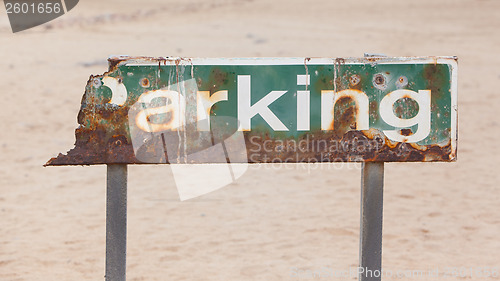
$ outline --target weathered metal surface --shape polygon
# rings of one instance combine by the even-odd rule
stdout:
[[[392,161],[456,161],[457,123],[457,65],[455,57],[397,58],[376,57],[319,59],[313,58],[247,59],[209,59],[113,57],[109,59],[111,69],[102,75],[91,76],[86,86],[78,119],[75,148],[48,161],[46,165],[81,165],[123,163],[136,164],[147,163],[287,162]],[[209,148],[219,143],[224,146],[225,157],[213,157]],[[229,141],[236,131],[243,135],[246,144],[243,148]],[[199,154],[194,160],[188,156],[194,153]]]

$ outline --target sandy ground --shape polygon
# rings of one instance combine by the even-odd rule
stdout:
[[[500,136],[499,106],[500,62],[500,2],[496,0],[362,1],[230,1],[137,1],[82,1],[68,14],[45,25],[13,35],[3,8],[0,14],[0,135],[0,280],[104,280],[105,222],[105,166],[42,168],[49,158],[72,147],[77,114],[85,84],[90,74],[101,74],[107,69],[106,58],[112,54],[207,57],[300,56],[348,57],[370,52],[399,56],[454,55],[459,56],[459,150],[457,163],[386,164],[383,264],[385,270],[429,270],[465,267],[470,277],[448,276],[447,280],[496,280],[500,278],[480,277],[475,269],[487,271],[500,266],[500,190],[499,155],[496,143]],[[311,269],[326,267],[339,271],[356,266],[358,261],[360,170],[355,164],[327,168],[312,165],[310,169],[294,166],[278,169],[267,166],[254,166],[236,182],[218,191],[191,201],[179,202],[169,166],[133,166],[129,168],[128,280],[300,280],[292,276],[292,268]],[[313,280],[351,280],[356,279],[330,277]],[[406,280],[439,280],[416,276]],[[383,280],[399,280],[403,278],[389,277]]]

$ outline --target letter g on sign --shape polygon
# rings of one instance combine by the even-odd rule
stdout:
[[[403,89],[392,92],[386,95],[380,102],[380,115],[384,121],[389,125],[400,129],[411,127],[418,124],[418,130],[413,134],[409,136],[402,135],[398,130],[384,130],[383,132],[390,140],[401,142],[415,143],[424,139],[429,135],[431,124],[431,90],[419,90],[418,93],[414,91]],[[409,98],[415,100],[418,104],[419,110],[416,116],[408,119],[403,119],[396,116],[393,110],[394,103],[401,98]]]

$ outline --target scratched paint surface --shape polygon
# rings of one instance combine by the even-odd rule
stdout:
[[[220,142],[232,132],[243,131],[246,144],[245,159],[237,162],[306,162],[371,161],[454,161],[456,157],[457,124],[456,87],[456,58],[370,58],[348,59],[201,59],[136,58],[110,58],[110,70],[102,76],[91,76],[86,86],[78,119],[75,148],[50,160],[46,165],[67,165],[121,163],[144,163],[133,148],[133,135],[143,129],[137,121],[130,119],[129,110],[146,94],[167,89],[178,93],[185,102],[185,113],[183,126],[164,131],[174,138],[188,127],[187,123],[196,119],[198,92],[227,92],[227,97],[204,109],[209,111],[210,117],[230,117],[224,124],[212,123],[210,129],[212,140],[207,143],[202,140],[208,135],[193,128],[191,146],[200,151],[214,144],[213,134],[223,130]],[[174,112],[150,115],[145,122],[160,124],[168,123]],[[191,96],[178,87],[185,81],[190,81],[195,88]],[[273,92],[280,96],[259,107]],[[250,98],[249,104],[241,105],[246,93]],[[172,159],[163,159],[153,163],[174,163]],[[173,102],[158,97],[166,105]],[[150,146],[158,145],[158,141],[151,141]]]

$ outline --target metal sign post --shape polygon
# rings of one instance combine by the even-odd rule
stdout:
[[[106,254],[105,281],[126,281],[126,247],[127,225],[127,164],[107,164],[107,189],[106,212]]]
[[[381,280],[382,243],[383,207],[383,192],[384,170],[384,162],[368,162],[363,164],[362,170],[361,187],[360,237],[359,256],[359,267],[358,269],[360,281],[377,281]]]

